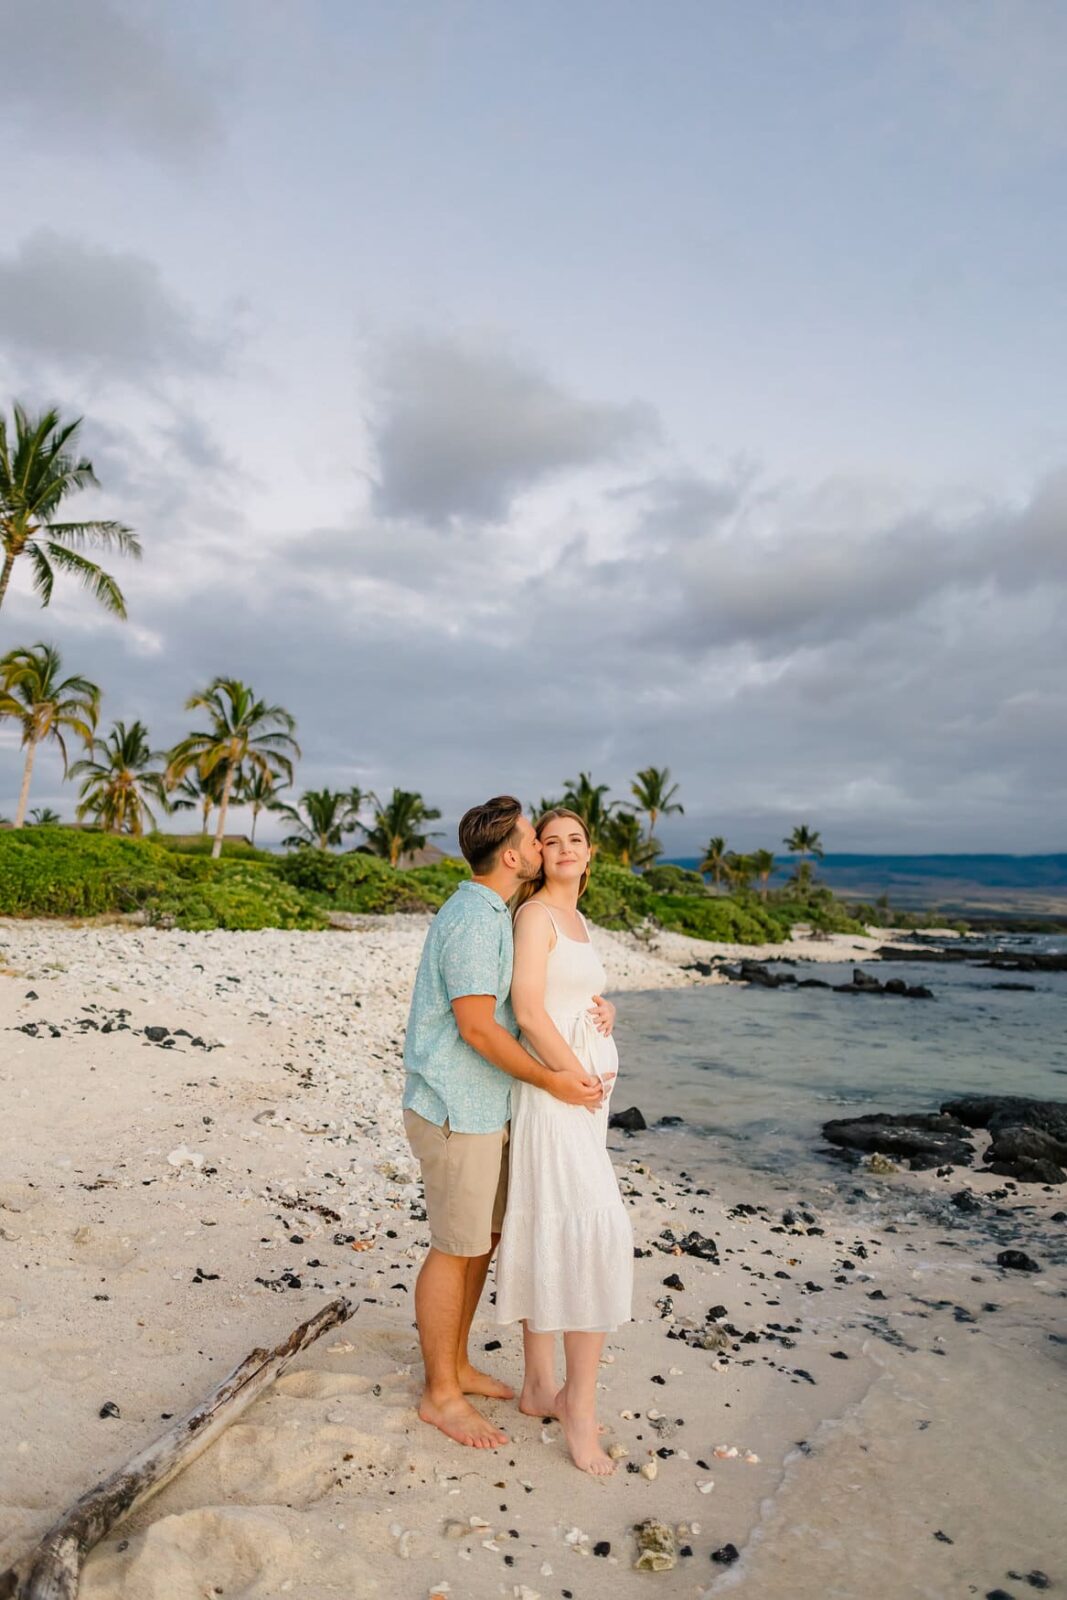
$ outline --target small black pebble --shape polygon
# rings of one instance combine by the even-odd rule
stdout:
[[[1014,1600],[1014,1598],[1010,1593],[999,1588],[986,1592],[985,1600]]]
[[[98,1414],[100,1418],[118,1418],[121,1414],[118,1405],[113,1401],[107,1401],[100,1409]]]
[[[693,1553],[692,1547],[687,1544],[682,1546],[681,1546],[678,1553],[680,1557],[691,1557]]]
[[[676,1291],[684,1291],[684,1284],[678,1273],[673,1273],[663,1280],[663,1286]]]
[[[484,1351],[489,1352],[502,1348],[502,1341],[494,1339],[485,1343],[483,1346]]]
[[[848,1355],[844,1352],[840,1351],[833,1351],[830,1353],[832,1358],[845,1360],[849,1359]]]
[[[611,1551],[611,1545],[609,1541],[602,1540],[596,1543],[593,1547],[593,1555],[599,1557],[607,1557]]]
[[[651,1381],[659,1385],[665,1385],[665,1378],[660,1375],[652,1375]]]
[[[506,1553],[504,1556],[504,1564],[510,1567],[515,1565],[515,1556]]]
[[[933,1535],[934,1538],[940,1542],[951,1545],[955,1542],[948,1535],[941,1530],[936,1530]]]
[[[739,1552],[732,1543],[728,1543],[712,1553],[710,1559],[714,1562],[725,1565],[731,1564],[739,1558]]]

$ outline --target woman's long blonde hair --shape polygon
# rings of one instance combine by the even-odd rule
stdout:
[[[548,824],[559,819],[569,819],[577,822],[582,829],[587,843],[591,848],[591,841],[588,828],[583,818],[576,812],[567,808],[560,807],[548,810],[540,817],[535,825],[535,833],[539,841]],[[519,886],[510,902],[513,918],[524,903],[546,886],[543,866],[536,878],[524,881]],[[579,881],[578,897],[579,901],[586,890],[590,877],[590,868],[588,864]]]

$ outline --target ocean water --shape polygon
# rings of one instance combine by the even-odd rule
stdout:
[[[683,1125],[629,1138],[612,1134],[613,1149],[649,1157],[663,1168],[688,1171],[695,1180],[773,1176],[790,1180],[798,1192],[855,1181],[841,1161],[828,1155],[820,1131],[823,1121],[874,1111],[936,1110],[945,1098],[972,1092],[998,1092],[1067,1100],[1067,973],[1010,973],[957,964],[867,962],[863,969],[883,980],[898,976],[930,987],[936,998],[926,1001],[874,995],[841,995],[824,990],[721,985],[620,997],[616,1034],[622,1064],[613,1109],[637,1105],[651,1126],[664,1116],[681,1116]],[[854,962],[846,965],[802,963],[785,970],[838,983],[850,981]],[[996,940],[1005,951],[1064,950],[1062,936]],[[1032,983],[1034,992],[997,991],[990,986],[1001,981]]]

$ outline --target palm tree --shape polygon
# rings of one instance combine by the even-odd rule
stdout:
[[[724,859],[724,870],[731,887],[741,891],[748,890],[756,870],[751,856],[730,851]]]
[[[78,761],[70,768],[70,777],[83,777],[77,814],[80,821],[91,815],[108,831],[142,836],[146,820],[154,828],[156,820],[148,799],[166,807],[165,774],[162,764],[156,768],[155,763],[165,763],[165,753],[150,749],[147,728],[138,720],[128,726],[122,721],[116,721],[106,740],[94,740],[89,756]]]
[[[547,799],[543,797],[529,807],[529,816],[535,820],[546,814],[549,810],[557,809],[565,803],[562,799]]]
[[[281,706],[267,706],[244,682],[218,677],[203,691],[192,694],[186,703],[186,710],[206,709],[211,727],[192,732],[172,750],[167,771],[168,785],[174,786],[194,765],[204,780],[216,772],[220,775],[219,812],[211,858],[221,855],[227,811],[235,786],[239,784],[246,769],[283,773],[292,782],[292,758],[301,754],[294,737],[295,719]]]
[[[16,648],[0,659],[0,715],[19,719],[22,731],[21,743],[26,752],[22,782],[14,823],[16,829],[23,825],[26,814],[32,771],[37,750],[42,742],[55,740],[62,754],[65,777],[68,770],[68,756],[64,733],[73,733],[91,747],[99,709],[100,693],[99,687],[80,675],[61,679],[61,656],[54,647],[39,643],[30,648]]]
[[[801,860],[797,865],[789,882],[799,895],[804,896],[810,893],[813,885],[813,868],[811,862],[806,860]]]
[[[45,807],[43,808],[33,808],[30,812],[28,826],[56,826],[61,825],[62,821],[61,815],[51,808]]]
[[[440,810],[426,807],[421,795],[394,787],[391,798],[383,804],[372,794],[365,797],[374,807],[373,827],[363,825],[368,845],[373,853],[386,859],[395,869],[401,856],[424,847],[428,838],[440,836],[426,831],[424,824],[440,818]]]
[[[662,851],[662,846],[656,839],[643,837],[639,820],[633,809],[620,809],[608,818],[603,837],[603,848],[618,859],[619,866],[628,869],[639,869],[652,864]]]
[[[720,887],[726,871],[727,863],[726,840],[720,836],[714,836],[709,840],[697,870],[702,874],[711,873],[716,887]]]
[[[649,814],[649,837],[653,836],[658,816],[684,813],[684,807],[674,799],[679,787],[677,783],[671,784],[670,768],[658,769],[651,767],[639,771],[631,786],[631,792],[635,798],[637,811]]]
[[[259,813],[266,809],[283,809],[277,800],[279,774],[258,768],[243,777],[239,791],[235,797],[238,803],[250,806],[252,811],[251,842],[254,846]],[[185,785],[191,781],[186,778]]]
[[[591,852],[594,856],[604,840],[609,821],[617,805],[604,799],[609,791],[609,785],[593,785],[590,775],[580,771],[578,780],[564,779],[565,792],[560,804],[573,811],[582,818],[590,839]]]
[[[221,797],[222,779],[220,770],[216,769],[205,778],[195,769],[190,772],[172,789],[168,789],[166,808],[170,813],[200,808],[202,822],[201,833],[207,835],[209,828],[211,811],[217,806]]]
[[[799,855],[803,862],[808,856],[820,860],[824,857],[824,853],[819,832],[802,823],[794,828],[791,835],[783,840],[788,851]]]
[[[770,876],[775,871],[776,862],[773,852],[766,849],[760,849],[753,853],[750,859],[752,869],[760,884],[760,897],[766,901]]]
[[[27,554],[33,570],[33,586],[45,607],[51,599],[56,569],[78,577],[107,610],[125,619],[125,600],[115,580],[81,551],[87,546],[139,557],[142,549],[132,530],[113,520],[65,522],[55,520],[63,501],[76,491],[98,485],[91,462],[76,452],[76,438],[82,419],[63,424],[54,408],[32,417],[17,401],[14,406],[14,442],[10,440],[6,418],[0,415],[0,546],[4,555],[0,577],[0,602],[2,606],[16,559]]]
[[[345,834],[352,833],[359,825],[358,814],[364,802],[364,795],[357,787],[347,791],[305,791],[298,806],[276,803],[271,808],[294,825],[296,832],[282,840],[283,847],[288,849],[309,847],[324,850],[341,845]]]

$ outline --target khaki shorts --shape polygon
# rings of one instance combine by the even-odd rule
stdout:
[[[448,1256],[473,1257],[489,1253],[493,1235],[500,1234],[506,1205],[508,1181],[508,1128],[486,1134],[452,1133],[447,1120],[441,1127],[405,1108],[404,1125],[411,1148],[421,1167],[432,1246]]]

